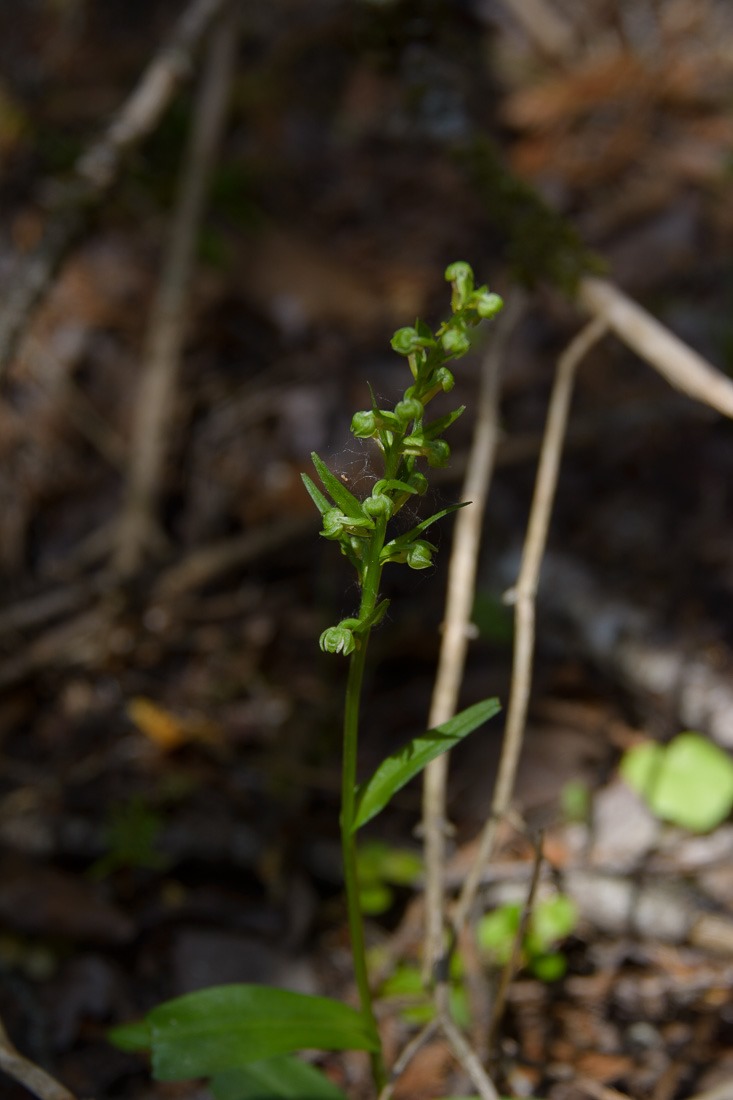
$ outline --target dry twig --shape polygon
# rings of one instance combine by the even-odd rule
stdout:
[[[451,1017],[447,1001],[447,987],[443,986],[444,995],[443,1002],[439,1007],[439,1017],[442,1030],[454,1056],[464,1070],[470,1077],[481,1100],[499,1100],[498,1092],[492,1082],[481,1063],[480,1059]]]
[[[458,512],[454,528],[453,547],[449,567],[446,604],[440,652],[429,717],[430,728],[449,720],[455,714],[465,665],[483,519],[499,440],[498,405],[500,371],[508,340],[524,308],[523,296],[516,294],[497,324],[493,341],[484,358],[474,434],[461,496],[473,505]],[[427,982],[444,951],[444,879],[446,818],[446,786],[449,754],[443,754],[429,765],[424,774],[423,822],[426,874],[425,884],[426,927],[424,956],[425,978]]]
[[[169,39],[150,62],[137,85],[103,135],[77,161],[73,187],[51,217],[40,243],[22,262],[11,280],[0,315],[0,382],[7,370],[32,312],[47,292],[60,265],[86,226],[91,209],[102,201],[119,173],[123,157],[153,131],[181,83],[188,75],[193,55],[206,30],[228,0],[192,0],[176,25]]]
[[[40,1100],[76,1100],[75,1095],[45,1071],[23,1056],[10,1041],[2,1021],[0,1021],[0,1070],[22,1085]]]
[[[611,282],[593,277],[585,277],[580,283],[578,301],[592,315],[602,319],[617,336],[651,365],[674,387],[696,400],[703,402],[727,417],[733,418],[733,382],[677,337]]]
[[[225,117],[236,58],[236,10],[232,5],[212,34],[195,108],[189,145],[182,166],[180,189],[164,268],[149,324],[144,366],[132,436],[126,497],[119,525],[115,567],[120,576],[130,575],[138,569],[155,527],[154,512],[163,470],[167,432],[174,402],[177,377],[186,330],[185,318],[188,307],[188,294],[198,232],[205,205],[208,183]]]
[[[490,1054],[504,1013],[509,986],[520,965],[523,944],[533,909],[543,863],[543,837],[541,833],[537,840],[532,875],[528,892],[523,907],[520,922],[516,932],[510,956],[502,971],[491,1013],[491,1017],[487,1031],[486,1046]]]
[[[561,63],[567,61],[577,47],[577,37],[574,29],[564,15],[559,12],[548,0],[503,0],[504,5],[516,19],[540,54],[554,61]]]
[[[509,808],[523,739],[530,691],[534,651],[535,625],[535,600],[542,558],[544,554],[576,370],[579,363],[608,328],[605,318],[594,318],[573,340],[559,360],[550,403],[520,571],[516,586],[510,595],[515,605],[514,658],[505,732],[498,774],[490,813],[480,838],[477,856],[467,876],[453,916],[454,933],[458,936],[472,909],[483,869],[493,850],[498,824]]]

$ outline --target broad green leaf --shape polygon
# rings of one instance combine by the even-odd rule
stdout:
[[[301,473],[301,477],[306,489],[321,515],[323,515],[332,508],[332,504],[316,486],[310,477],[306,473]]]
[[[520,926],[522,907],[519,903],[506,903],[490,913],[483,916],[477,924],[477,938],[481,951],[493,961],[502,964],[507,962],[511,954],[512,948]]]
[[[251,1063],[247,1066],[216,1074],[209,1085],[216,1100],[346,1100],[345,1094],[316,1068],[290,1055]]]
[[[733,806],[733,762],[728,754],[702,735],[692,732],[678,734],[666,747],[652,742],[643,743],[629,750],[622,759],[620,769],[622,776],[644,799],[658,817],[695,832],[706,832],[716,827],[729,815]]]
[[[357,519],[363,520],[367,518],[359,501],[330,470],[316,452],[312,452],[311,458],[325,489],[345,515]]]
[[[212,1075],[265,1059],[307,1048],[330,1050],[359,1049],[372,1051],[378,1049],[379,1039],[375,1032],[357,1011],[337,1001],[264,986],[236,984],[209,988],[174,999],[156,1007],[147,1016],[151,1036],[154,1074],[158,1080],[176,1080]]]
[[[564,894],[558,893],[538,901],[532,913],[530,923],[530,937],[532,941],[528,946],[533,951],[533,943],[538,944],[538,951],[545,951],[555,944],[571,935],[577,924],[577,907],[571,898]]]
[[[461,712],[445,723],[414,738],[399,750],[385,759],[370,779],[358,787],[356,798],[356,814],[353,828],[355,832],[378,814],[388,803],[394,794],[436,757],[449,750],[464,737],[501,710],[498,700],[492,698],[477,703]]]
[[[544,952],[536,955],[530,959],[529,968],[532,973],[543,982],[550,983],[560,980],[566,974],[568,965],[566,956],[560,952]]]

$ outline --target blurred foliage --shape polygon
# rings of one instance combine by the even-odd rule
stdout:
[[[583,275],[601,273],[604,268],[603,261],[586,247],[577,231],[565,218],[547,205],[536,190],[513,174],[505,165],[496,146],[487,137],[477,137],[458,156],[469,174],[478,193],[485,204],[487,217],[506,239],[505,251],[506,259],[518,281],[529,288],[545,280],[570,296],[574,295],[579,281]]]

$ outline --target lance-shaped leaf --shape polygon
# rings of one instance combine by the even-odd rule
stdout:
[[[425,438],[431,440],[435,439],[442,435],[462,414],[465,410],[465,406],[460,406],[452,412],[434,420],[423,426],[422,430]]]
[[[421,522],[413,528],[385,544],[380,555],[380,560],[385,563],[404,553],[419,535],[429,528],[432,524],[461,508],[465,507],[472,502],[464,502],[449,506]]]
[[[346,1094],[315,1067],[292,1056],[283,1056],[252,1063],[248,1066],[216,1074],[210,1085],[215,1100],[346,1100]]]
[[[435,758],[451,748],[463,738],[498,712],[501,707],[497,699],[491,698],[472,705],[445,723],[414,738],[399,750],[388,757],[381,763],[371,778],[357,788],[354,832],[378,814],[404,785],[427,766]]]
[[[265,1059],[307,1048],[330,1050],[357,1049],[373,1051],[379,1048],[379,1039],[372,1025],[357,1011],[337,1001],[264,986],[234,984],[209,988],[179,997],[155,1007],[146,1018],[155,1077],[160,1080],[176,1080],[209,1076]],[[126,1038],[124,1028],[114,1030],[110,1038],[117,1042]],[[142,1040],[144,1033],[138,1024],[137,1037]],[[129,1028],[127,1034],[129,1050],[131,1038]]]
[[[313,452],[311,458],[318,474],[326,490],[343,513],[355,519],[362,520],[367,518],[358,500],[330,470],[317,453]]]
[[[307,474],[301,472],[301,477],[306,489],[321,515],[323,515],[334,506],[322,493]]]

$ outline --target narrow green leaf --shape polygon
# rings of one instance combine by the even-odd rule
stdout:
[[[314,451],[311,458],[325,489],[331,496],[340,509],[348,516],[357,519],[363,520],[367,518],[359,501],[331,471]]]
[[[462,414],[465,410],[465,406],[461,406],[454,411],[434,420],[423,426],[424,435],[426,439],[434,439],[442,435]]]
[[[332,503],[324,496],[307,474],[301,472],[301,477],[306,489],[321,515],[323,515],[333,507]]]
[[[215,1100],[346,1100],[345,1094],[316,1068],[292,1056],[284,1056],[251,1063],[247,1066],[225,1071],[214,1076],[210,1085]]]
[[[120,1049],[127,1052],[138,1051],[149,1051],[151,1047],[151,1032],[147,1018],[114,1027],[107,1032],[107,1037],[110,1043]]]
[[[419,489],[403,481],[396,479],[380,480],[373,489],[383,492],[387,489],[390,489],[411,494],[416,494]]]
[[[492,698],[477,703],[461,712],[447,722],[412,739],[404,747],[385,759],[370,779],[358,787],[356,799],[356,814],[353,828],[355,832],[378,814],[401,788],[433,759],[450,749],[464,737],[501,710],[497,699]]]
[[[176,1080],[212,1075],[265,1059],[307,1048],[330,1050],[354,1049],[377,1050],[379,1045],[378,1035],[357,1011],[337,1001],[264,986],[234,984],[206,989],[177,998],[156,1007],[147,1016],[152,1042],[154,1075],[160,1080]]]
[[[426,530],[434,523],[448,515],[468,505],[472,502],[464,502],[449,506],[418,524],[407,532],[391,540],[384,545],[380,557],[383,561],[388,561],[402,552],[412,543],[417,536]]]

